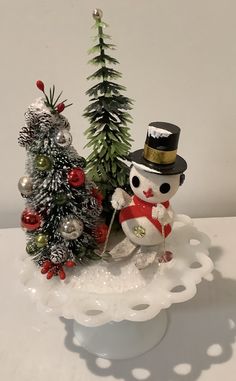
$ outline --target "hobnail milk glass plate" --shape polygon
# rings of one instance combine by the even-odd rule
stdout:
[[[61,281],[56,277],[48,281],[30,259],[26,254],[22,255],[19,265],[21,269],[21,279],[25,287],[29,292],[39,308],[66,318],[70,318],[85,326],[96,327],[112,321],[119,322],[124,320],[135,321],[144,321],[154,318],[163,309],[167,309],[172,303],[185,302],[196,294],[196,285],[204,278],[211,280],[211,272],[214,266],[209,256],[208,249],[210,245],[210,240],[204,233],[197,230],[189,217],[182,215],[177,215],[175,219],[172,234],[166,241],[166,250],[173,251],[174,259],[170,262],[161,264],[155,263],[140,272],[135,265],[135,254],[117,262],[109,263],[101,261],[85,266],[77,267],[72,270],[72,275],[69,274],[65,281]]]

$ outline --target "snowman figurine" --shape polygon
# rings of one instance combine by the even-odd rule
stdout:
[[[154,122],[149,124],[144,149],[140,149],[130,154],[130,159],[132,163],[130,174],[130,185],[134,195],[130,197],[122,188],[117,188],[114,193],[111,201],[113,208],[120,211],[119,219],[123,230],[131,246],[135,247],[139,246],[139,252],[137,259],[136,266],[140,269],[144,268],[155,261],[157,255],[163,255],[161,248],[165,244],[165,240],[171,233],[174,217],[174,212],[170,206],[169,199],[173,197],[184,180],[184,172],[187,168],[187,164],[185,160],[177,154],[178,143],[180,132],[180,128],[175,125],[164,122]]]

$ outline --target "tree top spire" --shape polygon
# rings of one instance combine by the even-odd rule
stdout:
[[[100,21],[103,16],[103,13],[101,9],[95,8],[93,11],[92,15],[94,19]]]

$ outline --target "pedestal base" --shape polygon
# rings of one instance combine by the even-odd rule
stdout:
[[[87,327],[82,325],[75,321],[74,322],[74,333],[80,345],[86,349],[89,352],[103,358],[112,359],[126,359],[138,356],[153,348],[153,347],[159,343],[164,336],[167,328],[168,322],[167,314],[166,310],[162,310],[156,317],[150,320],[138,322],[125,320],[120,322],[112,322],[96,327]]]

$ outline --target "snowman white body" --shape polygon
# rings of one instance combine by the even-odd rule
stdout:
[[[132,242],[137,245],[146,246],[151,246],[158,245],[163,242],[163,237],[162,233],[156,227],[146,216],[136,218],[127,220],[121,223],[122,228],[125,234],[129,239]],[[134,205],[133,196],[130,205]],[[166,210],[171,211],[170,207]],[[172,226],[172,222],[169,224]]]
[[[153,171],[142,170],[142,167],[134,163],[130,172],[130,185],[134,194],[132,197],[118,187],[112,197],[112,204],[115,209],[121,210],[121,213],[138,203],[142,211],[138,217],[130,218],[122,218],[120,223],[125,234],[132,243],[142,246],[153,246],[163,243],[163,229],[169,224],[169,234],[173,223],[174,214],[172,209],[169,205],[168,201],[178,190],[180,182],[180,174],[164,176]],[[147,216],[146,212],[147,208],[149,212]],[[142,205],[146,205],[147,207],[142,208]],[[152,220],[150,217],[150,212],[152,216]],[[157,221],[155,226],[155,220]]]

